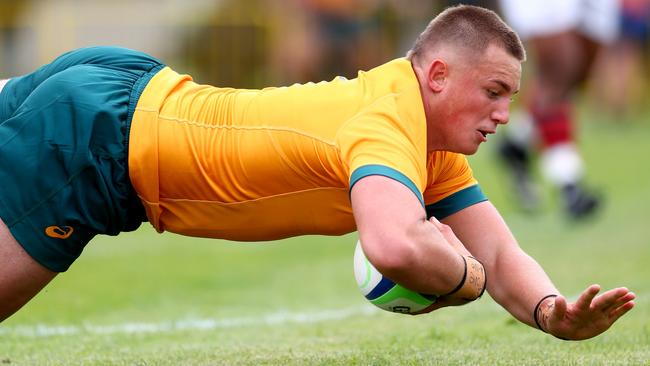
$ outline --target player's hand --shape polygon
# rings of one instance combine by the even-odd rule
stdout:
[[[609,329],[612,324],[634,307],[635,294],[626,288],[616,288],[598,295],[600,285],[592,285],[583,292],[575,303],[568,303],[562,295],[544,301],[538,314],[538,320],[543,330],[559,338],[570,340],[582,340],[594,337]]]
[[[429,220],[438,230],[442,235],[447,242],[459,253],[464,256],[471,256],[471,254],[466,248],[463,244],[456,236],[451,227],[440,222],[433,216]]]
[[[441,234],[448,244],[463,257],[469,257],[471,254],[457,237],[449,226],[442,223],[432,216],[429,220]],[[428,313],[444,307],[464,305],[474,300],[465,299],[452,296],[440,296],[434,303],[418,312],[412,315],[416,315]],[[480,261],[475,263],[480,265]],[[484,273],[482,276],[484,282]],[[482,265],[480,270],[483,271]]]
[[[467,304],[469,302],[459,299],[451,298],[444,296],[440,296],[435,302],[424,309],[423,309],[418,312],[412,313],[412,315],[417,315],[429,313],[436,310],[444,307],[455,306],[459,306]]]

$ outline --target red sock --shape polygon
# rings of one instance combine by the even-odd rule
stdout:
[[[570,142],[574,140],[572,110],[572,105],[569,103],[559,103],[550,105],[544,108],[532,107],[531,112],[536,124],[543,147],[548,147],[560,143]]]

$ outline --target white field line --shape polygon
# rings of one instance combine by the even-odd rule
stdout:
[[[335,310],[326,310],[314,312],[278,312],[259,317],[188,319],[175,321],[155,322],[148,323],[144,322],[134,322],[110,325],[98,325],[86,324],[77,326],[73,325],[52,326],[43,324],[39,325],[7,327],[0,326],[0,337],[15,336],[33,338],[87,334],[105,335],[110,334],[132,334],[155,333],[165,333],[181,331],[208,330],[250,326],[297,324],[306,324],[345,319],[357,316],[369,315],[382,311],[375,307],[370,305],[365,306]]]
[[[168,333],[182,331],[200,331],[252,326],[296,324],[307,324],[346,319],[358,316],[367,316],[384,312],[369,304],[364,306],[332,310],[326,310],[310,312],[278,312],[256,317],[213,318],[195,319],[186,319],[173,321],[153,322],[132,322],[109,325],[95,325],[91,324],[77,325],[49,325],[43,324],[8,327],[0,325],[0,338],[13,336],[31,338],[73,335],[93,334],[98,335],[123,334]],[[650,300],[650,294],[637,294],[636,305],[647,304]],[[492,301],[491,305],[492,310],[503,310],[498,304]],[[579,295],[569,297],[569,301],[575,301]]]

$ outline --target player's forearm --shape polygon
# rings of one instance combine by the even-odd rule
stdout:
[[[488,200],[467,208],[446,218],[445,222],[451,226],[458,237],[477,259],[481,260],[487,273],[488,291],[492,297],[515,317],[526,324],[534,325],[533,310],[540,299],[551,293],[557,293],[556,288],[536,261],[522,251],[513,235],[496,209]]]
[[[533,315],[534,310],[538,302],[544,297],[550,294],[560,294],[538,263],[525,253],[517,248],[501,254],[492,264],[486,266],[488,282],[488,291],[492,298],[519,320],[531,326],[536,327]]]

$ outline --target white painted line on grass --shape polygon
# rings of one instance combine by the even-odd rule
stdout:
[[[307,324],[346,319],[356,316],[366,316],[384,312],[371,305],[347,308],[335,310],[326,310],[310,312],[290,312],[286,311],[273,313],[258,317],[213,318],[195,319],[186,319],[173,321],[155,322],[132,322],[109,325],[100,325],[86,324],[77,326],[73,325],[50,325],[40,324],[28,326],[27,325],[8,327],[0,325],[0,337],[9,337],[13,336],[31,338],[87,334],[105,335],[118,334],[168,333],[177,331],[210,330],[250,326],[297,324]],[[636,304],[648,303],[650,299],[650,294],[637,295]],[[490,301],[493,309],[504,309],[495,302]],[[574,301],[579,295],[569,297],[569,301]]]
[[[134,322],[111,325],[94,325],[90,324],[63,326],[42,325],[6,327],[0,326],[0,337],[11,336],[16,336],[32,338],[86,334],[97,334],[101,335],[112,334],[126,334],[165,333],[178,331],[209,330],[248,326],[296,324],[306,324],[345,319],[357,316],[375,314],[381,310],[370,305],[360,307],[312,312],[278,312],[259,317],[219,318],[195,319],[189,319],[156,323]]]

